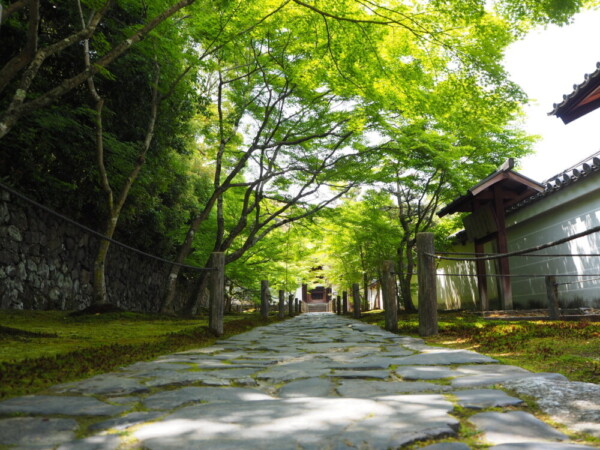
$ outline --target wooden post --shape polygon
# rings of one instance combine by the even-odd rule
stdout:
[[[299,311],[300,313],[304,313],[305,311],[303,309],[303,301],[301,300],[299,300]]]
[[[359,284],[355,282],[352,286],[353,294],[353,306],[354,304],[353,317],[358,320],[361,316],[361,302],[359,290]]]
[[[342,296],[342,311],[344,315],[348,314],[348,295],[347,291],[343,291]]]
[[[297,298],[295,298],[295,313],[298,314],[300,313],[299,304],[299,299]]]
[[[340,315],[342,314],[342,307],[341,302],[341,298],[338,294],[336,302],[337,310],[337,314]]]
[[[278,317],[279,319],[283,319],[285,315],[285,294],[284,290],[279,290],[278,293],[279,298],[278,311]]]
[[[224,285],[225,277],[224,273],[225,263],[225,254],[222,252],[214,252],[211,256],[211,262],[210,266],[213,270],[210,274],[210,284],[209,289],[210,293],[209,306],[209,331],[213,333],[217,336],[221,336],[224,332],[223,323],[224,293],[225,292]]]
[[[437,308],[436,271],[434,258],[428,254],[435,254],[434,243],[434,233],[418,233],[416,239],[418,267],[418,288],[419,332],[420,336],[429,336],[438,334]]]
[[[385,328],[387,331],[396,332],[398,331],[397,306],[397,288],[394,275],[394,262],[389,260],[383,261],[382,272],[382,288],[384,308],[385,318]]]
[[[293,317],[294,313],[294,295],[292,294],[291,293],[288,297],[288,313],[290,317]]]
[[[508,244],[506,232],[505,213],[503,201],[500,192],[501,187],[497,185],[494,189],[494,195],[496,218],[498,228],[497,237],[498,253],[504,254],[508,252]],[[500,272],[502,276],[499,281],[502,295],[501,300],[502,310],[513,310],[512,289],[511,280],[508,275],[510,274],[509,259],[505,257],[498,260],[499,264]]]
[[[363,309],[364,311],[368,311],[370,310],[369,297],[369,283],[368,276],[366,272],[364,272],[363,275]]]
[[[556,283],[556,276],[546,276],[545,279],[546,288],[548,303],[549,314],[549,318],[553,320],[558,320],[560,317],[560,309],[558,299],[558,287]]]
[[[486,262],[482,260],[476,260],[476,268],[478,288],[479,296],[479,306],[481,311],[485,311],[489,310],[489,305],[488,290],[486,272]],[[475,253],[479,256],[484,253],[484,244],[479,242],[475,242]]]
[[[332,304],[332,311],[337,314],[337,303],[335,299],[332,299],[330,303]]]

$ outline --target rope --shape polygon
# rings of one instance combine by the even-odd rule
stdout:
[[[489,256],[470,258],[458,258],[439,256],[429,253],[425,253],[425,255],[441,260],[464,261],[480,261],[501,259],[507,257],[518,256],[556,246],[597,232],[600,231],[600,225],[576,234],[572,236],[560,239],[556,241],[532,247],[528,249],[511,252],[503,254],[497,254]]]
[[[514,256],[531,257],[548,257],[546,258],[555,257],[600,257],[600,253],[598,254],[537,254],[517,255]],[[456,252],[436,252],[436,255],[470,255],[493,256],[497,256],[501,257],[502,254],[494,253],[478,253]],[[464,259],[458,259],[462,261]]]
[[[77,222],[72,219],[49,208],[29,198],[1,182],[0,183],[0,187],[12,195],[66,222],[101,239],[138,254],[160,262],[176,266],[201,272],[204,271],[213,271],[216,269],[210,268],[205,268],[174,262],[140,250],[110,238],[90,228]]]
[[[575,281],[573,282],[555,283],[556,286],[566,285],[579,284],[585,283],[588,282],[600,280],[600,277],[596,278],[594,278],[586,280]],[[585,275],[580,275],[583,276],[587,276]]]
[[[445,273],[436,273],[436,276],[443,276],[466,277],[476,277],[480,276],[494,278],[527,278],[544,277],[549,276],[546,274],[511,274],[507,275],[497,274],[483,274],[479,275],[475,274]],[[600,274],[556,274],[553,276],[560,277],[586,277],[591,276],[595,277],[600,277]],[[413,273],[414,276],[418,276],[418,273]],[[591,281],[593,280],[584,280],[582,282]],[[570,283],[560,283],[563,284],[571,284],[576,282]],[[404,274],[398,273],[398,275],[406,275]],[[594,278],[599,280],[600,278]]]
[[[496,278],[526,278],[545,277],[549,276],[546,274],[510,274],[506,275],[498,274],[483,274],[479,275],[475,274],[465,274],[443,273],[438,273],[437,276],[445,276],[468,277],[476,277],[480,276]],[[588,277],[586,276],[600,277],[600,274],[556,274],[555,277]]]

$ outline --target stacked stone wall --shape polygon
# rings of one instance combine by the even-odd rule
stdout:
[[[14,196],[0,188],[0,309],[49,309],[72,310],[84,309],[92,303],[93,265],[100,239],[92,234]],[[111,243],[106,264],[106,282],[110,302],[126,310],[144,312],[157,312],[164,294],[170,269],[169,264],[144,256]],[[190,279],[181,280],[176,306],[194,290],[196,283],[193,274]]]

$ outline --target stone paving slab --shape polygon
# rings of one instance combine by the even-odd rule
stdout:
[[[123,395],[147,392],[150,390],[137,380],[123,376],[112,374],[103,374],[81,381],[54,386],[52,390],[60,393],[81,394],[110,395]]]
[[[7,445],[16,445],[24,447],[43,446],[52,446],[73,439],[76,431],[78,427],[78,423],[74,419],[17,417],[0,420],[0,431],[1,443]]]
[[[157,371],[150,380],[143,382],[147,388],[156,388],[180,385],[187,385],[197,383],[202,383],[211,386],[230,386],[232,382],[232,378],[219,378],[208,373],[188,371],[183,372],[165,371]]]
[[[539,407],[553,419],[568,426],[574,430],[584,432],[600,438],[600,385],[580,382],[571,382],[567,380],[556,380],[533,376],[529,378],[505,382],[504,386],[515,391],[520,394],[524,394],[535,398]]]
[[[392,364],[401,365],[444,365],[482,363],[496,363],[497,361],[490,357],[466,350],[445,349],[430,347],[431,350],[427,350],[427,352],[410,356],[395,359]]]
[[[489,449],[498,450],[579,450],[596,448],[588,446],[568,443],[531,442],[526,442],[524,443],[516,443],[496,445],[489,447]],[[420,447],[419,450],[471,450],[470,446],[466,444],[458,442],[446,442]]]
[[[424,382],[401,382],[399,381],[393,382],[362,380],[344,380],[339,383],[337,391],[342,397],[370,398],[374,397],[389,396],[408,393],[439,392],[450,391],[452,388],[448,386]]]
[[[588,449],[595,448],[588,446],[575,444],[565,443],[534,442],[527,442],[525,443],[518,443],[504,444],[490,447],[490,449],[497,450],[571,450]]]
[[[328,378],[309,378],[294,381],[286,384],[279,389],[278,394],[280,398],[314,397],[327,397],[334,396],[335,384],[333,381]]]
[[[327,365],[328,368],[333,369],[355,369],[368,370],[387,369],[392,363],[393,359],[388,357],[371,356],[367,357],[352,357],[346,353],[342,353],[343,359],[334,354],[329,358],[335,362]]]
[[[0,414],[23,413],[27,413],[39,415],[57,415],[80,416],[111,416],[119,414],[127,410],[125,406],[117,406],[108,404],[91,397],[56,396],[40,395],[31,396],[17,397],[0,402]]]
[[[396,374],[407,380],[437,380],[447,378],[451,378],[462,375],[454,369],[450,369],[446,367],[434,366],[407,366],[405,367],[400,367],[396,370]]]
[[[64,443],[57,448],[57,450],[117,450],[121,445],[121,440],[118,435],[96,435],[98,436],[93,436],[83,439],[75,440]]]
[[[512,448],[566,450],[591,447],[573,445],[555,429],[520,411],[512,411],[520,400],[497,389],[478,389],[502,382],[515,391],[526,390],[544,398],[555,383],[569,383],[557,374],[541,374],[543,381],[532,386],[521,384],[541,377],[518,367],[501,365],[491,358],[467,350],[454,350],[426,345],[422,339],[395,335],[372,325],[326,313],[303,315],[219,341],[210,347],[165,355],[153,361],[141,362],[89,379],[57,386],[50,390],[54,395],[38,395],[0,401],[0,444],[22,448],[58,448],[63,450],[160,449],[229,449],[322,450],[402,448],[417,441],[450,438],[453,442],[442,442],[425,447],[431,450],[462,450],[468,447],[457,438],[459,422],[451,413],[458,406],[484,409],[471,418],[490,443],[503,450]],[[594,386],[585,391],[589,397],[583,399],[574,394],[582,387],[565,384],[561,394],[571,409],[576,403],[587,415],[573,416],[567,424],[574,427],[581,425],[583,420],[598,425]],[[511,412],[499,413],[496,408],[510,408]],[[25,431],[16,436],[17,427]],[[564,406],[560,398],[554,403]],[[123,430],[129,434],[121,440]]]
[[[272,397],[258,390],[242,388],[191,387],[187,387],[170,391],[166,391],[151,395],[143,401],[143,405],[150,410],[170,410],[191,402],[225,402],[238,404],[239,403],[259,401],[270,399]]]
[[[484,432],[484,439],[490,443],[497,444],[535,442],[567,441],[568,437],[528,413],[521,411],[513,411],[505,413],[489,412],[480,413],[470,417],[469,420]]]
[[[221,442],[229,448],[279,448],[277,443],[288,442],[284,448],[302,448],[306,443],[315,448],[327,448],[328,442],[344,442],[348,445],[376,445],[372,448],[393,448],[417,439],[416,435],[431,438],[455,434],[458,422],[448,414],[453,405],[439,396],[420,396],[417,402],[414,397],[400,397],[382,402],[369,399],[323,398],[308,398],[278,399],[248,403],[235,403],[205,404],[183,408],[158,423],[142,428],[134,433],[144,447],[151,449],[164,449],[177,447],[183,433],[187,447],[213,448],[213,442]],[[264,443],[272,439],[277,444],[264,447]]]
[[[489,386],[516,380],[520,380],[532,377],[541,377],[553,380],[566,380],[565,376],[555,373],[532,373],[526,370],[516,366],[495,364],[497,365],[469,365],[460,367],[455,370],[462,376],[452,380],[452,386],[459,388],[467,388],[485,386]]]
[[[454,442],[456,443],[440,443],[431,445],[424,447],[423,447],[419,450],[470,450],[469,446],[463,443],[458,443]]]
[[[451,393],[457,398],[457,403],[464,408],[475,409],[481,409],[498,407],[513,406],[519,405],[523,403],[522,400],[508,395],[503,391],[495,389],[478,389],[474,390],[456,391]]]
[[[93,431],[112,429],[120,431],[149,421],[152,421],[164,415],[164,413],[160,412],[140,411],[142,412],[135,412],[119,417],[105,421],[92,424],[88,429]]]
[[[331,377],[349,379],[379,379],[384,380],[390,377],[390,372],[382,370],[337,370],[330,374]]]

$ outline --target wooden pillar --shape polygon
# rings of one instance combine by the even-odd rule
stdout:
[[[476,266],[477,280],[479,296],[479,307],[481,311],[485,311],[489,310],[489,304],[488,289],[486,271],[486,262],[481,260],[476,261]],[[478,256],[484,253],[484,244],[476,241],[475,244],[475,252]]]
[[[385,318],[385,328],[387,331],[396,332],[398,331],[397,316],[397,288],[395,280],[394,261],[383,261],[382,272],[382,288],[384,308]]]
[[[291,318],[294,314],[294,295],[292,294],[291,293],[288,297],[288,313]]]
[[[284,290],[279,290],[278,293],[279,300],[278,309],[278,317],[279,319],[283,319],[285,315],[285,294]]]
[[[295,298],[295,313],[298,314],[300,313],[299,304],[299,299],[297,298]]]
[[[224,285],[225,277],[224,273],[225,263],[225,254],[222,252],[216,252],[211,254],[211,262],[210,266],[213,270],[210,274],[210,284],[209,289],[210,293],[209,306],[209,331],[217,336],[221,336],[224,330],[223,323],[224,291],[225,293]]]
[[[549,318],[553,320],[558,320],[560,317],[560,309],[558,299],[558,287],[556,283],[556,276],[546,276],[545,279],[546,288],[548,303],[549,314]]]
[[[504,253],[508,253],[508,245],[506,232],[505,213],[502,195],[500,186],[495,186],[494,191],[494,201],[497,225],[498,229],[497,236],[498,252],[502,254]],[[500,275],[505,275],[500,278],[501,295],[501,304],[503,310],[512,310],[513,308],[511,279],[509,278],[510,273],[509,262],[508,258],[501,258],[499,261]]]
[[[344,315],[348,314],[348,295],[347,291],[343,291],[342,296],[342,312]]]
[[[353,303],[354,307],[353,312],[353,317],[358,320],[361,316],[361,302],[359,288],[359,284],[355,282],[352,286],[353,294]]]
[[[427,254],[435,254],[434,243],[434,233],[417,233],[416,240],[418,268],[418,288],[419,332],[420,336],[429,336],[438,334],[437,311],[437,296],[435,259]]]
[[[340,315],[342,314],[342,307],[341,302],[341,298],[338,294],[336,302],[337,310],[337,314]]]

